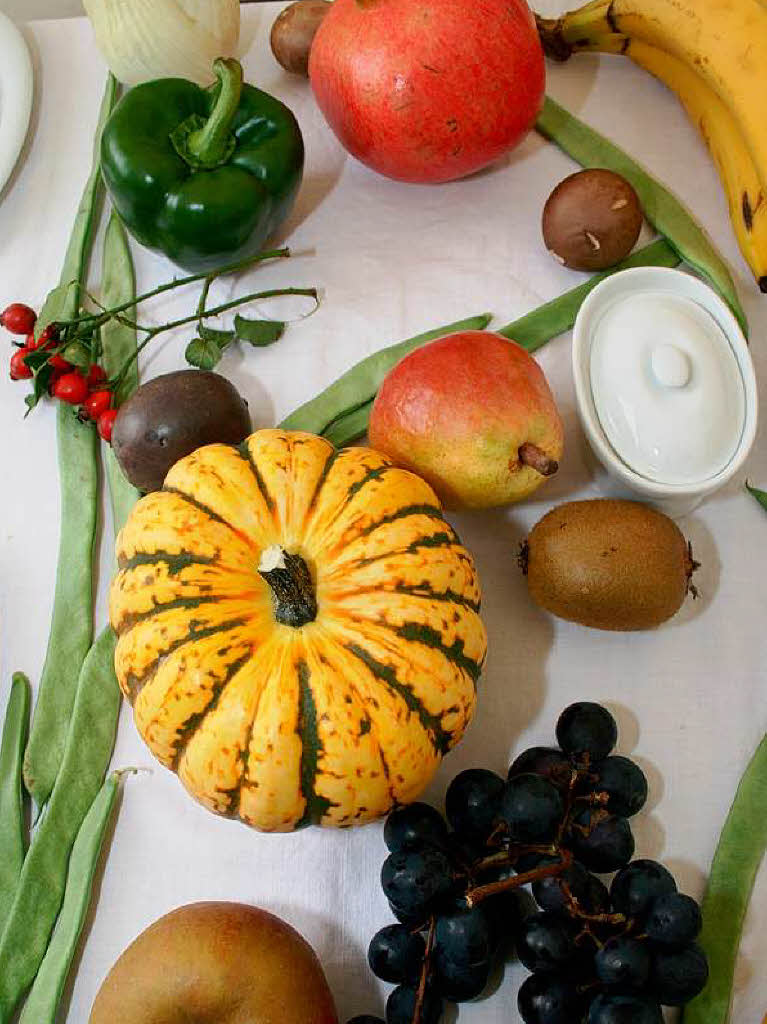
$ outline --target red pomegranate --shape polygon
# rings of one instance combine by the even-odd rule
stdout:
[[[543,56],[534,20],[525,0],[334,0],[314,39],[309,59],[309,73],[314,95],[328,123],[346,149],[359,160],[388,177],[409,182],[436,183],[463,177],[497,160],[515,146],[535,122],[543,100],[545,77]]]

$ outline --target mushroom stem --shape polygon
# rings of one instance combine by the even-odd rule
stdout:
[[[521,463],[534,469],[543,476],[547,477],[552,475],[558,471],[558,462],[546,455],[544,451],[537,446],[529,442],[525,442],[519,447],[518,456]]]

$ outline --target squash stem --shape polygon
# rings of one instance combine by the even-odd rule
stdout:
[[[269,586],[273,594],[275,603],[275,618],[279,623],[297,628],[315,620],[318,609],[310,572],[306,563],[299,555],[288,553],[279,545],[273,545],[263,550],[258,569],[259,573]]]

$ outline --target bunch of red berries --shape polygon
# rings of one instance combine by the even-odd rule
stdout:
[[[108,386],[106,373],[96,361],[79,368],[61,355],[57,331],[53,325],[46,327],[36,339],[34,329],[37,318],[35,311],[23,303],[13,303],[0,313],[0,325],[13,334],[26,336],[24,343],[17,343],[10,361],[10,376],[12,380],[31,380],[44,369],[48,393],[55,399],[80,408],[78,414],[81,419],[95,422],[100,436],[107,442],[111,441],[112,428],[117,412],[112,406],[113,395]],[[42,359],[33,354],[45,353]]]

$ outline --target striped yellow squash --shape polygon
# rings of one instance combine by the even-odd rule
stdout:
[[[179,461],[168,474],[163,489],[141,498],[117,540],[118,572],[111,588],[110,618],[117,635],[116,668],[121,687],[133,706],[138,730],[158,760],[177,772],[188,791],[209,809],[265,830],[287,831],[308,823],[341,826],[365,823],[414,798],[432,778],[441,758],[462,736],[474,709],[476,685],[486,652],[486,634],[479,614],[480,592],[474,562],[442,515],[438,500],[428,484],[372,450],[352,447],[337,452],[328,442],[311,434],[270,429],[256,432],[238,448],[212,444]]]

